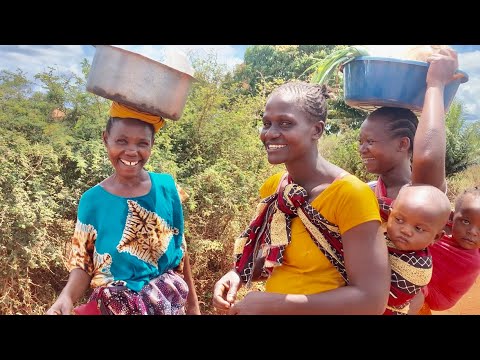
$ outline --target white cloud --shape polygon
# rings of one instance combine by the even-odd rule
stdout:
[[[85,49],[90,46],[72,45],[0,45],[0,70],[4,70],[15,71],[19,68],[31,77],[37,74],[48,70],[49,66],[57,69],[62,72],[69,71],[79,75],[81,74],[81,61],[85,58],[92,62],[94,54],[94,48],[88,51]],[[243,62],[243,58],[237,57],[234,45],[114,45],[126,49],[135,52],[150,58],[156,61],[164,61],[167,48],[177,49],[187,54],[192,52],[199,57],[205,57],[211,53],[216,53],[218,62],[226,65],[229,69],[233,69],[234,65]]]
[[[178,45],[174,47],[176,47],[183,51],[186,53],[194,52],[198,57],[205,57],[209,54],[216,54],[218,63],[226,65],[228,69],[233,69],[235,65],[239,64],[243,62],[243,58],[236,57],[236,51],[233,45]]]
[[[176,49],[186,54],[193,54],[198,57],[205,58],[210,54],[216,54],[218,63],[226,65],[228,69],[233,69],[235,65],[243,62],[243,57],[241,58],[237,57],[235,47],[232,45],[113,45],[137,53],[157,61],[163,62],[166,55],[166,49]]]
[[[37,74],[48,70],[49,66],[62,71],[70,71],[76,74],[81,74],[81,67],[80,63],[84,56],[81,46],[77,45],[0,45],[0,70],[4,70],[15,71],[19,68],[27,74],[32,77]]]
[[[50,66],[62,72],[72,72],[77,75],[81,75],[81,62],[85,57],[90,63],[93,59],[95,49],[89,45],[84,46],[78,45],[0,45],[0,70],[16,71],[19,67],[31,80],[35,74],[47,71]],[[166,54],[166,49],[178,49],[187,54],[193,54],[198,57],[206,57],[211,54],[216,54],[217,62],[226,65],[228,69],[233,69],[235,65],[243,62],[243,55],[237,53],[237,47],[233,45],[116,45],[123,48],[143,55],[157,61],[164,61]],[[465,113],[472,119],[480,119],[480,71],[480,46],[478,51],[459,53],[459,67],[469,75],[469,81],[460,85],[456,98],[463,103]],[[411,45],[365,45],[372,56],[383,56],[398,57]]]
[[[456,99],[463,103],[464,112],[473,119],[478,120],[480,119],[480,96],[479,98],[480,90],[480,51],[473,51],[475,52],[461,53],[459,55],[459,69],[467,73],[469,80],[465,83],[461,84],[457,93]]]
[[[402,57],[402,54],[406,52],[407,48],[414,46],[412,45],[364,45],[369,52],[370,56],[387,57],[397,58]]]

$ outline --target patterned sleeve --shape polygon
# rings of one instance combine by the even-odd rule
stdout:
[[[175,182],[176,187],[180,198],[181,203],[183,204],[189,197],[189,196],[185,191],[185,190],[178,185],[179,184]]]
[[[66,267],[69,272],[76,268],[81,268],[90,275],[93,276],[94,272],[94,263],[93,259],[95,242],[97,237],[97,230],[90,224],[86,224],[81,221],[82,217],[81,216],[84,212],[85,200],[82,196],[78,208],[78,216],[75,228],[74,233],[71,239],[71,247],[67,259]]]
[[[183,255],[178,266],[175,269],[175,271],[182,273],[183,273],[185,257],[185,255],[187,251],[187,244],[185,238],[185,236],[182,236],[182,242],[181,246],[183,253]]]

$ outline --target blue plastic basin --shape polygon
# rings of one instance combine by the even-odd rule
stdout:
[[[344,65],[344,94],[345,102],[350,106],[369,111],[384,106],[408,108],[418,114],[422,111],[426,89],[426,77],[429,65],[427,62],[413,61],[382,57],[362,56],[356,58]],[[465,72],[457,70],[464,76],[447,84],[444,93],[445,112],[450,105],[457,91],[460,84],[468,81],[468,76]]]

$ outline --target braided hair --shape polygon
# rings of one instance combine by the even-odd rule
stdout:
[[[330,98],[329,89],[324,85],[314,84],[298,81],[293,81],[284,84],[275,89],[270,95],[289,94],[296,97],[296,103],[307,116],[308,120],[312,122],[318,122],[323,121],[325,124],[327,117],[327,104],[326,100]]]
[[[410,138],[410,146],[409,151],[412,155],[413,151],[414,139],[418,124],[418,118],[411,110],[403,108],[393,107],[382,107],[373,111],[368,117],[382,117],[387,124],[387,128],[390,132],[393,138],[406,137]]]

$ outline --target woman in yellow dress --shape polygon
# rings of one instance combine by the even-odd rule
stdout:
[[[325,86],[294,81],[280,86],[271,94],[266,104],[260,138],[265,147],[270,164],[285,164],[286,171],[269,177],[260,188],[261,201],[257,208],[257,213],[248,228],[238,238],[235,245],[235,266],[214,285],[213,304],[218,310],[232,314],[383,314],[389,294],[390,270],[386,243],[376,237],[380,222],[378,203],[373,193],[367,184],[322,157],[318,151],[318,142],[324,131],[327,114],[326,100],[328,96]],[[266,281],[266,292],[251,291],[239,302],[234,301],[241,285],[251,282],[257,257],[264,259],[255,272]]]

